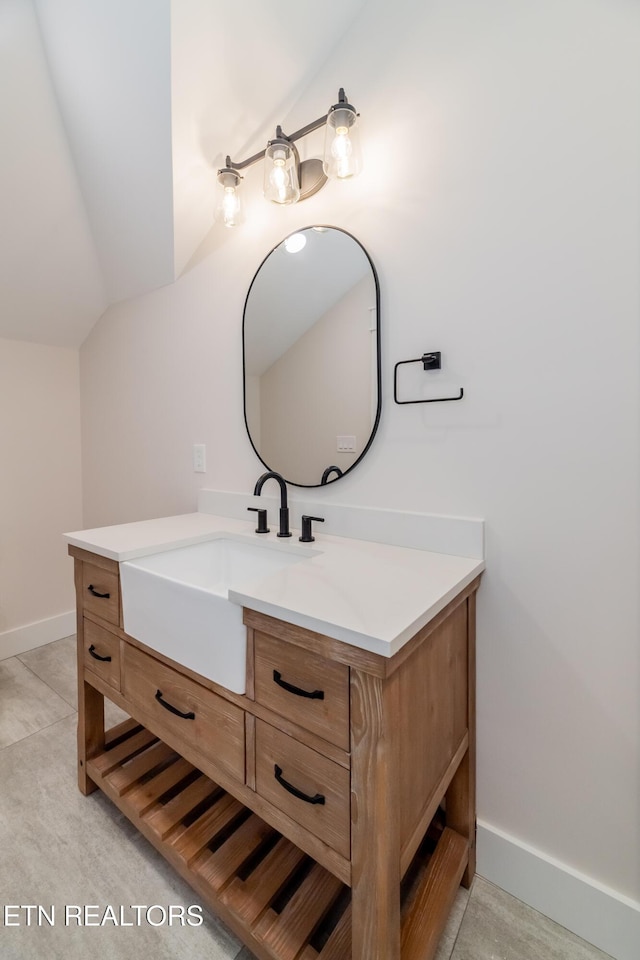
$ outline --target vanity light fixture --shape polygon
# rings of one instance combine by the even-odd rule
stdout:
[[[234,162],[227,155],[224,167],[218,170],[217,179],[224,193],[218,203],[217,218],[230,228],[240,222],[241,212],[239,189],[241,178],[239,171],[264,158],[264,198],[279,204],[291,204],[306,199],[320,190],[328,179],[347,180],[361,171],[361,160],[357,125],[358,115],[354,107],[348,103],[344,89],[340,88],[337,103],[330,107],[328,113],[287,136],[278,125],[275,138],[269,141],[265,149],[240,162]],[[301,162],[294,142],[324,126],[326,127],[324,159],[312,158]]]

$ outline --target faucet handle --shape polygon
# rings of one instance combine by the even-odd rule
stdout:
[[[315,538],[312,534],[312,521],[319,522],[324,522],[324,518],[314,517],[306,515],[303,515],[301,519],[302,523],[302,535],[298,538],[302,542],[311,542],[315,540]]]
[[[265,534],[270,532],[270,531],[267,525],[267,511],[265,508],[249,507],[246,509],[249,511],[257,512],[258,516],[258,525],[254,532],[260,534]]]

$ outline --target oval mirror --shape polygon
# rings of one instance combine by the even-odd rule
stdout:
[[[352,469],[366,454],[378,426],[381,405],[380,370],[379,293],[377,276],[369,256],[359,242],[344,230],[314,225],[289,236],[267,255],[252,281],[245,304],[243,325],[244,401],[246,427],[255,452],[268,469],[278,471],[290,484],[310,487],[332,482]]]

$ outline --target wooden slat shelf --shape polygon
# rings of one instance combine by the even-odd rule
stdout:
[[[238,930],[258,958],[269,960],[351,960],[351,894],[349,888],[224,790],[138,724],[128,720],[105,734],[106,747],[87,762],[87,774],[200,894],[208,907]],[[440,822],[437,815],[403,882],[402,960],[427,960],[432,957],[467,860],[466,840]]]

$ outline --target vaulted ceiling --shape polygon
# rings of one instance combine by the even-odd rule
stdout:
[[[246,0],[240,9],[223,0],[17,0],[2,0],[0,7],[0,122],[3,131],[0,176],[0,337],[71,346],[80,344],[108,304],[142,294],[177,278],[212,228],[216,170],[228,153],[237,158],[261,148],[294,106],[367,0],[326,0],[321,9],[292,0]],[[306,105],[303,123],[324,113],[337,91],[327,91],[327,102]]]

